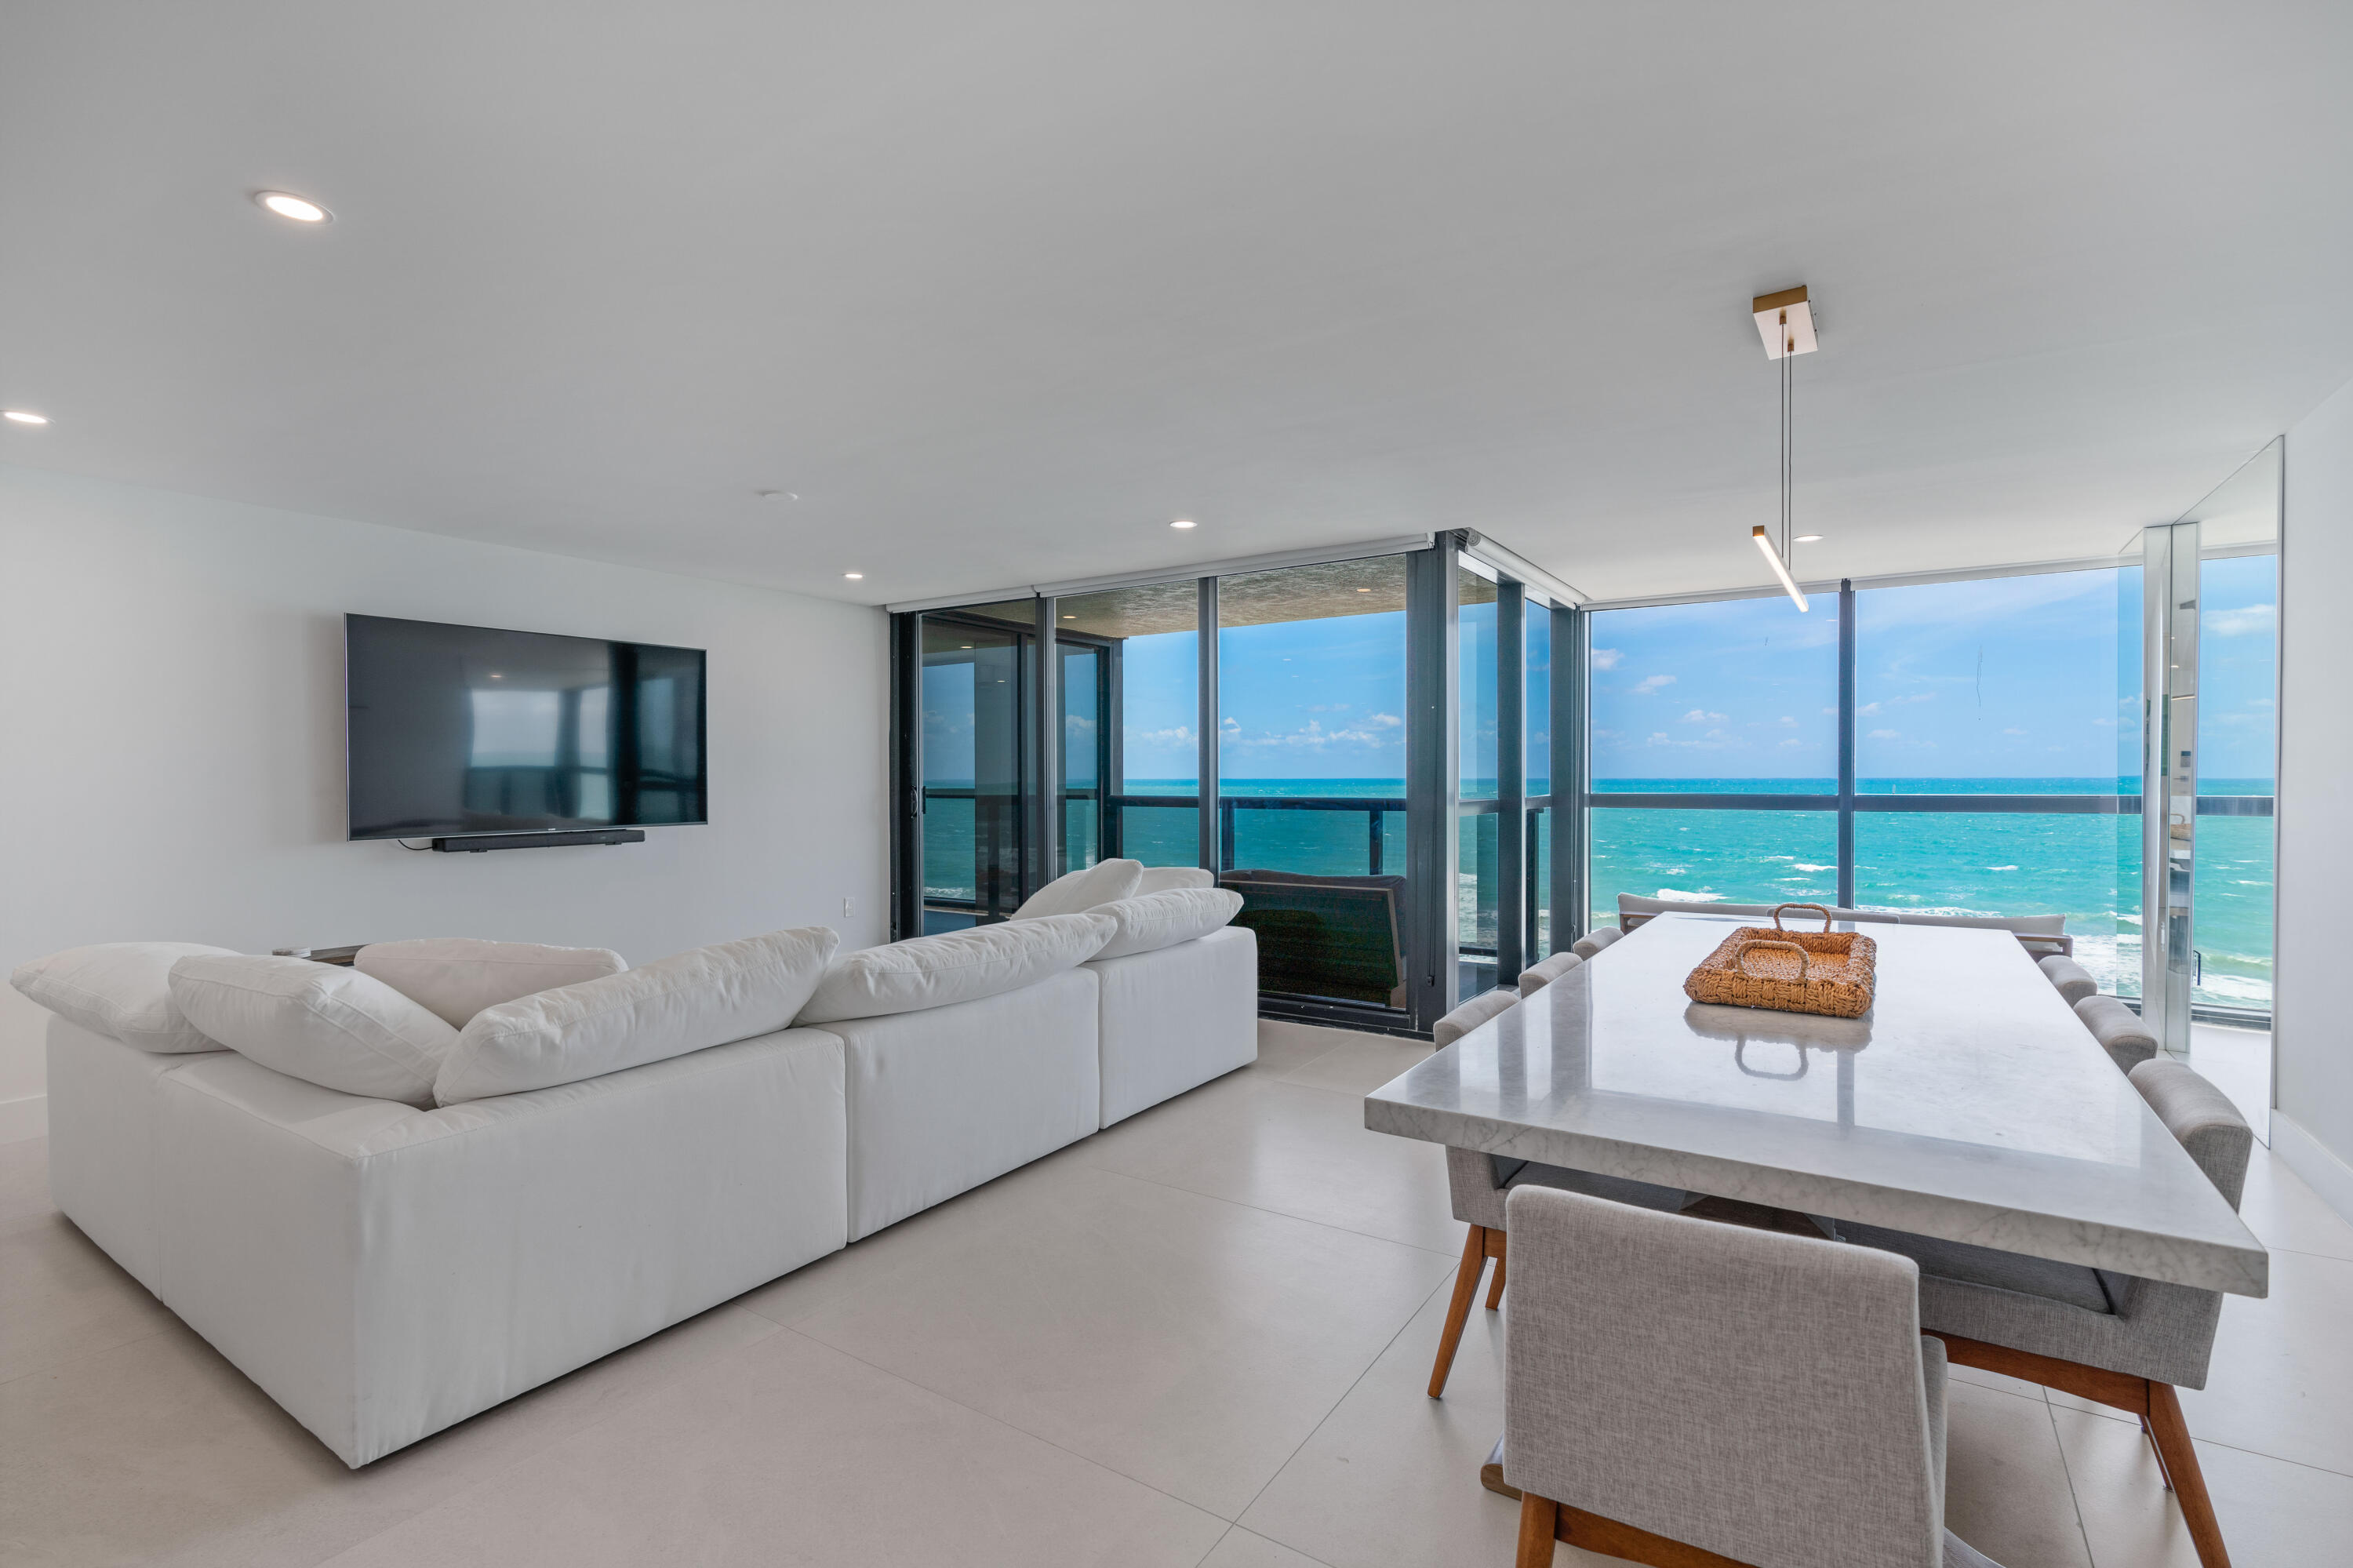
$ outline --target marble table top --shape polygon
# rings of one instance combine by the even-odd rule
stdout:
[[[2267,1253],[2041,973],[2014,936],[2001,930],[1870,924],[1858,927],[1878,943],[1875,1005],[1853,1021],[1689,1002],[1683,980],[1744,918],[1674,915],[1653,918],[1586,963],[1366,1097],[1366,1126],[1375,1130],[2246,1296],[2267,1293]]]

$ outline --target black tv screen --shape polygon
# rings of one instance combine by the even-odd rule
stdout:
[[[705,653],[697,650],[359,615],[346,615],[348,837],[353,840],[702,823],[706,821]]]

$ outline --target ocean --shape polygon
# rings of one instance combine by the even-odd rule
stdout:
[[[2114,993],[2137,994],[2139,966],[2139,820],[2115,816],[1900,812],[1856,816],[1856,903],[1862,907],[1951,914],[2065,916],[2080,960]],[[1615,920],[1618,894],[1730,902],[1835,901],[1836,813],[1600,808],[1592,812],[1590,925]],[[2203,969],[2196,998],[2212,1004],[2267,1011],[2271,1007],[2273,824],[2268,817],[2206,816],[2199,819],[2194,931]],[[1243,808],[1235,812],[1235,864],[1330,874],[1362,874],[1370,868],[1372,823],[1365,810]],[[935,800],[926,820],[926,884],[938,896],[971,898],[974,839],[970,802]],[[1463,815],[1458,897],[1465,946],[1493,945],[1493,818]],[[1197,815],[1189,807],[1127,809],[1123,846],[1130,856],[1155,864],[1197,864]],[[2116,779],[1915,779],[1859,780],[1859,793],[1960,794],[2116,793]],[[1226,779],[1220,792],[1235,799],[1402,799],[1400,779]],[[1597,779],[1595,793],[1829,793],[1831,779]],[[1405,813],[1386,811],[1380,825],[1384,873],[1405,871]],[[1128,779],[1128,795],[1191,795],[1189,779]],[[2209,779],[2204,794],[2270,794],[2269,779]],[[1092,851],[1092,803],[1071,802],[1069,838]],[[1548,946],[1548,919],[1539,916],[1539,940]]]

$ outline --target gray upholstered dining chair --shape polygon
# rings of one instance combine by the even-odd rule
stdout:
[[[1679,1190],[1539,1163],[1503,1158],[1472,1150],[1449,1147],[1446,1151],[1451,1202],[1454,1217],[1469,1227],[1429,1387],[1430,1397],[1441,1398],[1480,1283],[1490,1259],[1496,1265],[1485,1305],[1490,1311],[1498,1308],[1505,1285],[1505,1202],[1508,1192],[1521,1186],[1540,1186],[1583,1192],[1619,1202],[1671,1212],[1682,1206],[1687,1194]],[[1433,1041],[1442,1048],[1518,1003],[1518,994],[1498,987],[1455,1009],[1433,1028]]]
[[[2094,994],[2075,1002],[2073,1007],[2078,1018],[2119,1067],[2127,1074],[2156,1056],[2159,1044],[2154,1034],[2139,1016],[2115,997]]]
[[[2071,1007],[2087,998],[2097,994],[2097,981],[2088,971],[2072,959],[2057,954],[2039,959],[2039,969]]]
[[[1603,949],[1619,940],[1626,934],[1621,927],[1604,926],[1597,927],[1573,944],[1570,950],[1583,960],[1589,961]]]
[[[1812,1238],[1649,1212],[1575,1193],[1520,1188],[1506,1202],[1515,1285],[1506,1335],[1504,1478],[1523,1495],[1517,1564],[1535,1568],[1552,1563],[1555,1541],[1662,1568],[1994,1568],[1944,1529],[1947,1362],[1941,1343],[1920,1334],[1916,1266],[1898,1255]]]
[[[2227,1568],[2227,1553],[2174,1387],[2203,1388],[2221,1306],[2221,1293],[1840,1222],[1841,1239],[1903,1255],[1918,1263],[1922,1327],[1945,1339],[1951,1361],[2036,1383],[2137,1415],[2154,1445],[2204,1568]],[[2186,1065],[2161,1056],[2131,1069],[2131,1082],[2233,1208],[2238,1207],[2253,1139],[2250,1126],[2223,1095]]]
[[[1556,953],[1538,963],[1524,969],[1518,977],[1517,994],[1524,999],[1581,965],[1585,960],[1572,949]]]

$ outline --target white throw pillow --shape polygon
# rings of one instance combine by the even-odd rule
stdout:
[[[79,1025],[143,1051],[158,1054],[211,1052],[226,1048],[191,1023],[170,997],[169,972],[180,959],[197,956],[235,956],[235,950],[195,943],[103,943],[64,950],[21,965],[10,976],[12,985],[32,1001]]]
[[[172,968],[169,985],[173,999],[188,1019],[207,1036],[278,1072],[344,1093],[430,1107],[435,1076],[459,1035],[446,1022],[379,980],[353,969],[291,957],[228,956],[184,958]]]
[[[822,927],[783,931],[692,949],[628,970],[502,1002],[474,1015],[459,1035],[433,1087],[441,1106],[576,1082],[786,1029],[809,997],[838,943],[836,932]]]
[[[539,992],[621,972],[628,968],[619,955],[608,949],[559,947],[467,938],[427,938],[370,944],[356,953],[353,967],[381,980],[460,1030],[484,1009]]]
[[[1132,896],[1145,868],[1134,860],[1112,859],[1055,879],[1022,904],[1011,917],[1021,920],[1082,913],[1097,906]]]
[[[1113,920],[1099,912],[1027,918],[906,940],[847,955],[828,970],[797,1019],[803,1024],[815,1024],[924,1010],[1011,991],[1070,969],[1094,956],[1117,928]]]
[[[1223,888],[1190,887],[1177,888],[1113,902],[1093,912],[1113,918],[1117,929],[1095,958],[1111,959],[1155,950],[1208,935],[1231,922],[1244,903],[1240,894]]]
[[[1216,885],[1214,874],[1203,867],[1148,867],[1144,870],[1130,897],[1137,897],[1174,889],[1213,888]]]

